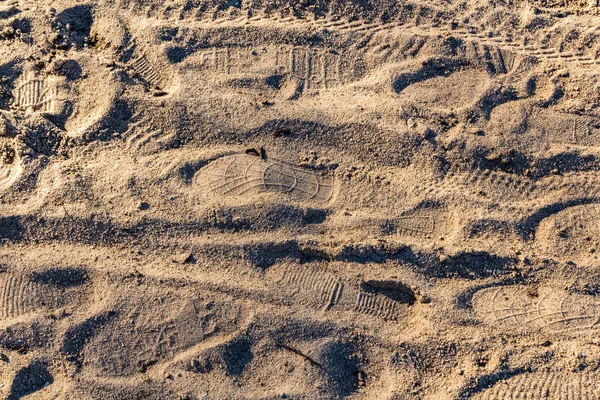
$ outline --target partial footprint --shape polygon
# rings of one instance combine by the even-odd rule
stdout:
[[[142,51],[138,51],[138,55],[131,63],[131,65],[152,88],[161,89],[166,86],[167,82],[166,78],[164,77],[160,68],[155,66],[156,62],[150,59],[146,52]]]
[[[67,59],[57,60],[54,67],[57,75],[64,76],[63,86],[64,94],[63,101],[65,106],[62,118],[52,119],[60,126],[62,125],[69,135],[79,137],[96,128],[109,115],[122,91],[123,86],[116,73],[109,68],[99,59],[81,54]]]
[[[414,236],[423,236],[427,237],[433,233],[435,228],[435,218],[432,216],[423,215],[421,216],[410,216],[390,218],[369,216],[357,216],[353,218],[342,221],[342,226],[346,229],[352,230],[357,229],[367,229],[378,235],[391,235]]]
[[[293,166],[284,162],[265,160],[257,156],[239,154],[224,157],[213,162],[198,172],[195,179],[199,187],[210,196],[235,196],[241,198],[247,195],[263,192],[272,192],[286,195],[292,200],[305,202],[326,203],[332,199],[334,192],[334,185],[331,178],[309,170]]]
[[[446,75],[438,76],[434,76],[428,79],[410,84],[399,93],[400,101],[406,106],[413,106],[419,109],[423,109],[441,112],[446,112],[457,111],[473,105],[483,96],[486,90],[491,85],[491,80],[489,75],[481,70],[471,69],[465,69]]]
[[[57,77],[51,77],[45,78],[37,77],[31,72],[26,79],[18,84],[13,91],[13,96],[16,107],[26,113],[33,113],[35,112],[52,115],[60,112],[60,108],[58,104],[59,98]]]
[[[144,155],[154,153],[168,149],[183,140],[173,125],[168,122],[173,119],[163,115],[164,109],[161,108],[157,109],[147,102],[139,104],[140,111],[134,113],[130,119],[131,122],[127,130],[123,135],[126,140],[125,150],[136,155]],[[169,115],[173,117],[173,109],[168,109]]]
[[[178,81],[177,76],[170,63],[164,48],[156,39],[157,33],[146,29],[141,29],[133,33],[133,38],[128,47],[123,50],[125,58],[131,53],[128,63],[147,87],[154,90],[155,95],[161,94],[162,95],[174,93],[178,86]]]
[[[585,146],[596,146],[600,145],[600,131],[596,127],[600,121],[595,118],[560,112],[539,108],[534,108],[532,114],[528,119],[527,123],[532,133],[540,136],[546,140],[549,144],[559,144]]]
[[[375,237],[391,235],[392,236],[401,236],[419,238],[430,238],[434,236],[446,236],[452,233],[456,222],[452,213],[445,208],[437,206],[423,205],[405,211],[399,216],[379,216],[370,210],[362,211],[354,211],[337,216],[330,221],[337,231],[341,230],[345,234],[356,231],[359,232],[367,232]]]
[[[498,382],[493,386],[482,393],[474,396],[473,398],[481,400],[495,400],[499,399],[503,400],[522,399],[538,400],[547,399],[596,399],[600,398],[600,388],[597,384],[600,377],[598,373],[584,372],[566,372],[546,372],[524,373],[515,376],[507,380],[502,380]]]
[[[126,22],[127,18],[120,16],[117,12],[103,14],[100,10],[91,28],[91,39],[96,49],[108,51],[107,58],[124,62],[136,72],[137,76],[147,87],[156,91],[155,93],[163,91],[172,92],[174,85],[174,72],[171,68],[169,60],[157,38],[158,33],[146,27],[135,26],[135,22],[129,26]]]
[[[5,272],[0,275],[0,318],[5,319],[12,319],[31,313],[44,311],[51,312],[57,309],[82,302],[83,298],[88,294],[84,286],[89,281],[85,270],[74,268],[64,268],[62,269],[51,269],[39,272],[34,272],[30,274],[23,274],[19,272]]]
[[[241,328],[251,313],[241,305],[231,301],[220,301],[211,296],[203,296],[180,287],[168,287],[153,281],[119,289],[120,294],[110,309],[115,311],[111,317],[102,319],[102,329],[98,329],[92,338],[86,337],[81,346],[81,355],[84,369],[90,369],[99,376],[121,377],[144,372],[155,364],[168,362],[187,350],[204,345],[209,347],[227,339]],[[79,354],[80,348],[76,348],[70,352]]]
[[[597,217],[600,210],[600,204],[587,204],[567,208],[542,220],[535,232],[535,247],[541,253],[561,260],[574,262],[582,266],[591,267],[597,264],[600,251],[600,223]]]
[[[121,17],[116,13],[109,10],[105,13],[101,8],[94,9],[94,18],[93,23],[90,28],[90,40],[96,50],[109,50],[114,55],[126,47],[129,34],[126,25]]]
[[[38,114],[44,116],[69,135],[78,137],[83,135],[108,115],[121,91],[121,84],[114,73],[107,68],[97,58],[81,53],[75,53],[69,58],[56,58],[43,75],[30,72],[15,82],[15,88],[12,93],[15,109],[27,115]]]
[[[599,305],[596,299],[589,296],[577,295],[546,288],[540,290],[517,285],[485,288],[475,293],[472,299],[473,308],[478,317],[486,323],[508,332],[513,332],[517,331],[530,332],[541,330],[560,333],[597,330],[600,322],[600,312]]]

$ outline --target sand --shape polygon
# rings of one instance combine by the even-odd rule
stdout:
[[[45,1],[0,0],[0,398],[14,399],[518,399],[600,399],[600,74],[600,5],[594,0],[483,0],[449,1],[375,0],[227,1],[179,0]]]

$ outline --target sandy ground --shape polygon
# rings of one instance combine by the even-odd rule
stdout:
[[[0,397],[10,399],[490,399],[600,399],[600,107],[600,8],[595,0],[493,0],[439,1],[383,0],[74,1],[1,0],[0,5]]]

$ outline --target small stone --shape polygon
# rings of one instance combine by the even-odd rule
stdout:
[[[4,37],[10,37],[14,36],[15,32],[14,28],[10,26],[6,26],[8,27],[5,27],[2,33]]]
[[[423,295],[420,300],[420,302],[424,304],[428,304],[432,301],[430,297],[426,295]]]
[[[138,205],[138,209],[142,210],[143,211],[147,210],[151,207],[150,206],[147,202],[140,202]]]
[[[65,60],[61,59],[58,59],[54,61],[52,65],[52,69],[55,71],[58,71],[63,68],[64,64],[65,64]]]
[[[195,257],[194,259],[193,253],[189,252],[185,252],[187,253],[183,253],[178,256],[174,258],[174,261],[181,264],[189,264],[195,262]]]

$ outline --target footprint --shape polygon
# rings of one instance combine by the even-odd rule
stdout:
[[[31,54],[13,60],[6,66],[5,75],[9,78],[5,88],[11,88],[12,109],[19,116],[41,115],[72,136],[82,137],[90,128],[103,120],[112,108],[122,85],[116,72],[112,71],[106,61],[106,52],[99,47],[90,52],[87,46],[91,27],[94,22],[93,9],[88,5],[79,5],[62,10],[48,21],[50,26],[38,27],[42,30],[51,29],[47,34],[56,38],[46,45],[50,46],[58,46],[58,40],[65,51],[60,51],[57,55],[54,50],[42,62],[32,65],[37,55]],[[27,27],[27,32],[37,32],[38,18],[31,21],[32,25]]]
[[[100,10],[91,28],[90,38],[95,48],[108,51],[107,58],[126,63],[133,70],[146,86],[159,91],[168,90],[171,85],[170,77],[174,74],[169,67],[167,56],[161,57],[159,53],[160,46],[152,46],[151,42],[154,42],[154,33],[144,28],[139,29],[134,25],[130,25],[126,23],[127,18],[116,13],[103,14]]]
[[[311,269],[297,270],[293,270],[288,266],[282,273],[277,281],[281,286],[285,290],[291,293],[298,292],[294,295],[296,302],[314,308],[320,309],[326,311],[339,303],[344,285],[340,279],[331,274],[315,271]]]
[[[272,192],[286,195],[291,199],[297,201],[320,203],[326,203],[332,199],[334,190],[333,181],[328,177],[306,169],[296,167],[286,163],[277,161],[268,161],[256,156],[238,154],[238,155],[227,156],[215,161],[199,171],[196,177],[196,182],[210,194],[218,196],[235,196],[241,198],[249,194],[265,192]]]
[[[302,46],[267,44],[263,46],[236,47],[216,47],[200,50],[186,58],[186,62],[194,66],[190,71],[202,70],[204,75],[210,75],[214,78],[206,81],[212,86],[219,83],[237,90],[244,89],[252,89],[251,92],[264,91],[270,89],[280,90],[289,95],[282,98],[291,98],[294,91],[315,91],[337,87],[358,79],[364,74],[362,58],[349,48],[342,54],[328,47],[314,48]],[[181,61],[184,54],[180,51],[175,54],[175,61]],[[285,83],[293,83],[296,89],[287,88]]]
[[[277,290],[291,297],[294,304],[306,306],[324,311],[346,311],[381,318],[387,320],[397,320],[405,316],[408,311],[408,306],[414,303],[415,294],[409,287],[399,282],[373,280],[355,284],[346,281],[329,272],[324,272],[308,267],[296,267],[286,266],[278,270],[274,267],[267,272],[271,281],[277,285]]]
[[[541,330],[560,333],[597,330],[600,319],[600,315],[597,301],[589,296],[576,295],[547,288],[538,290],[517,285],[485,288],[475,293],[472,299],[473,308],[478,317],[487,324],[497,327],[507,332],[523,331],[530,332]]]
[[[518,175],[495,170],[475,168],[467,170],[461,170],[460,168],[452,167],[445,176],[444,180],[440,186],[440,191],[457,191],[474,195],[490,194],[495,201],[516,201],[529,200],[537,188],[537,184],[532,180]]]

